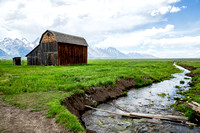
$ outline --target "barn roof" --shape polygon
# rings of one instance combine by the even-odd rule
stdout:
[[[87,42],[86,41],[83,37],[76,36],[67,34],[54,31],[50,30],[46,30],[48,31],[44,32],[42,36],[47,32],[49,32],[53,34],[56,40],[56,42],[66,43],[80,45],[84,46],[88,46]],[[41,38],[42,40],[42,37]]]

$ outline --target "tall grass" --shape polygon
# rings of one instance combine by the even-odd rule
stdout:
[[[83,88],[87,89],[90,87],[96,87],[100,85],[111,85],[115,84],[115,82],[121,78],[135,78],[138,82],[138,86],[142,86],[144,81],[146,85],[151,83],[150,79],[155,79],[153,80],[160,81],[170,77],[172,73],[178,72],[178,70],[174,67],[170,61],[153,61],[145,60],[141,61],[127,60],[128,61],[120,60],[101,60],[99,61],[89,61],[87,65],[58,66],[14,66],[11,61],[0,61],[0,91],[6,94],[16,94],[30,92],[36,92],[40,91],[45,92],[53,90],[56,91],[70,91],[74,89],[78,89]]]
[[[194,60],[184,60],[178,61],[178,64],[181,65],[191,66],[196,68],[197,69],[192,71],[192,73],[196,74],[196,76],[192,77],[192,82],[190,83],[191,87],[191,89],[183,92],[182,94],[185,96],[184,101],[185,102],[179,102],[179,104],[177,105],[173,105],[173,107],[177,110],[182,111],[180,112],[184,112],[185,116],[187,116],[190,120],[195,121],[196,121],[196,119],[200,120],[200,116],[198,115],[196,115],[195,111],[194,111],[188,107],[186,101],[194,101],[198,103],[200,103],[200,60],[198,59]]]

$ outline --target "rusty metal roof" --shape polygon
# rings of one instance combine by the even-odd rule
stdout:
[[[80,37],[72,35],[67,34],[54,31],[50,30],[47,30],[42,36],[47,32],[49,32],[53,34],[56,40],[56,42],[66,43],[80,45],[84,46],[88,46],[88,45],[86,41],[83,37]]]

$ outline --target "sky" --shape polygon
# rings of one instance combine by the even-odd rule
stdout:
[[[136,52],[150,54],[162,58],[200,58],[200,0],[0,0],[0,41],[6,37],[9,37],[13,39],[18,38],[26,38],[30,41],[34,41],[38,37],[40,37],[47,29],[83,37],[87,40],[89,46],[95,46],[101,48],[115,47],[117,49],[125,53],[132,52]]]

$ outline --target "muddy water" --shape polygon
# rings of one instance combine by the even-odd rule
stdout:
[[[172,104],[174,102],[173,97],[176,96],[182,96],[175,93],[180,90],[174,87],[177,85],[180,86],[182,90],[187,90],[190,88],[188,84],[192,78],[185,76],[185,74],[191,72],[183,68],[174,64],[175,66],[183,71],[182,73],[178,73],[172,74],[175,78],[158,83],[152,85],[147,87],[132,90],[128,92],[128,96],[119,98],[108,103],[99,105],[97,108],[113,111],[113,112],[126,113],[111,105],[112,102],[131,112],[147,113],[156,114],[182,115],[181,113],[174,110],[168,105]],[[192,128],[187,125],[165,121],[161,121],[156,119],[141,119],[123,118],[119,116],[98,111],[90,110],[83,114],[82,119],[85,123],[86,128],[95,131],[99,133],[112,132],[181,132],[179,133],[188,132],[200,132],[200,129],[196,127]],[[165,92],[166,96],[162,97],[157,94]],[[180,84],[181,79],[186,83]]]

